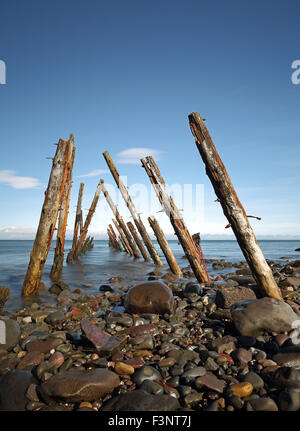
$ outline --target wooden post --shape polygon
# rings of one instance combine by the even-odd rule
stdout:
[[[61,208],[59,213],[59,217],[57,233],[56,247],[54,253],[54,259],[52,267],[50,273],[50,277],[53,281],[58,279],[62,269],[64,260],[64,254],[65,236],[67,225],[67,221],[69,212],[70,192],[71,194],[72,182],[73,169],[75,154],[74,137],[71,133],[70,138],[72,149],[72,154],[70,164],[68,168],[68,172],[64,188],[64,191],[61,204]]]
[[[190,128],[195,138],[196,144],[200,154],[206,167],[206,172],[213,186],[214,190],[223,209],[224,214],[228,220],[254,277],[261,292],[265,296],[282,299],[281,292],[274,279],[271,269],[265,259],[262,251],[257,242],[256,238],[245,211],[238,197],[225,167],[217,151],[202,117],[194,111],[189,117]]]
[[[61,203],[70,162],[72,155],[72,149],[70,141],[60,139],[58,143],[56,153],[54,157],[48,185],[45,196],[38,227],[37,232],[30,257],[30,260],[23,284],[22,291],[22,296],[30,296],[38,293],[40,283],[44,267],[51,244],[59,210]]]
[[[74,258],[77,258],[80,252],[84,242],[86,236],[88,231],[88,228],[92,219],[94,213],[96,209],[99,198],[101,191],[101,186],[100,182],[99,182],[92,202],[88,213],[86,217],[85,222],[82,228],[79,239],[76,245],[73,255]]]
[[[142,241],[139,236],[134,226],[131,222],[127,222],[127,225],[134,239],[142,254],[145,261],[149,261],[150,259],[150,257],[145,248]]]
[[[115,242],[113,238],[109,229],[107,227],[107,232],[109,239],[109,247],[113,247],[113,248],[117,249],[116,243]]]
[[[120,214],[113,201],[108,191],[105,186],[104,181],[102,178],[100,181],[102,189],[102,191],[105,197],[107,202],[111,209],[119,225],[123,231],[135,258],[140,258],[141,256],[138,249],[134,242],[128,229]]]
[[[70,264],[72,263],[74,250],[75,250],[77,241],[78,239],[78,234],[80,226],[80,221],[82,217],[82,212],[81,208],[82,204],[82,199],[84,187],[84,183],[80,183],[80,186],[78,196],[76,213],[74,229],[72,247],[69,252],[67,256],[67,263]]]
[[[116,247],[119,251],[125,251],[122,246],[115,233],[113,228],[111,224],[109,224],[109,229],[115,243]]]
[[[121,180],[118,172],[116,167],[113,162],[107,150],[103,154],[103,155],[119,189],[128,208],[133,218],[135,224],[148,250],[151,257],[156,265],[162,266],[163,265],[160,258],[140,217],[138,214],[134,205],[126,188]]]
[[[113,222],[118,231],[123,245],[125,249],[128,254],[133,255],[133,252],[127,239],[121,227],[116,220],[113,219]]]
[[[196,277],[199,282],[211,282],[208,275],[202,264],[194,242],[190,234],[178,209],[173,201],[172,197],[167,194],[164,181],[157,166],[152,157],[149,156],[140,160],[148,175],[160,202],[164,210],[169,217],[179,241],[182,246],[186,256]]]
[[[170,268],[172,272],[173,273],[178,276],[182,273],[176,260],[167,240],[163,232],[154,216],[150,217],[147,217],[150,225],[153,230],[159,244],[165,256]]]

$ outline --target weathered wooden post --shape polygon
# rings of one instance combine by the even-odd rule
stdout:
[[[128,254],[133,255],[133,252],[127,239],[121,227],[115,219],[112,220],[115,226],[119,233],[121,240],[122,243],[125,249]]]
[[[107,202],[111,209],[119,225],[123,231],[124,235],[125,235],[131,249],[135,258],[140,258],[141,256],[138,249],[134,242],[128,229],[120,214],[109,193],[105,186],[104,181],[102,178],[100,181],[102,189],[102,190]]]
[[[38,227],[37,232],[30,257],[30,260],[23,284],[22,291],[22,296],[30,296],[38,293],[40,283],[44,267],[51,244],[59,210],[62,200],[65,184],[72,155],[72,147],[70,141],[59,139],[55,156],[54,157],[47,189],[45,192],[45,196]]]
[[[75,250],[77,241],[78,239],[78,234],[80,226],[80,221],[82,217],[82,209],[81,211],[82,203],[82,199],[84,187],[84,183],[80,183],[80,186],[78,196],[75,221],[73,236],[73,239],[72,246],[67,256],[67,263],[70,264],[72,263],[74,250]]]
[[[142,241],[139,236],[134,226],[131,222],[127,222],[127,225],[134,239],[142,254],[145,261],[150,261],[150,257],[145,248]]]
[[[109,239],[109,247],[113,247],[113,248],[117,249],[116,243],[115,242],[113,238],[109,229],[110,228],[107,228],[107,232]]]
[[[79,239],[76,245],[73,255],[74,258],[77,258],[80,252],[86,237],[88,230],[88,228],[91,222],[93,216],[96,209],[99,198],[101,191],[101,186],[100,182],[99,182],[92,202],[90,207],[80,234]]]
[[[111,224],[109,224],[109,229],[113,239],[115,243],[116,248],[120,251],[125,251],[122,246],[115,233],[113,228]]]
[[[202,264],[198,253],[196,247],[180,213],[173,200],[172,197],[167,194],[165,183],[156,164],[151,156],[141,159],[142,164],[146,171],[161,204],[164,210],[169,217],[179,241],[182,246],[186,256],[196,277],[199,282],[209,282],[210,280],[206,271]]]
[[[163,264],[153,244],[139,215],[136,210],[136,209],[126,188],[120,178],[120,176],[115,165],[114,164],[107,150],[103,154],[103,155],[119,189],[128,208],[133,218],[135,224],[155,264],[162,266]]]
[[[74,137],[71,133],[70,138],[72,149],[72,154],[65,184],[64,189],[59,216],[57,234],[56,247],[54,253],[54,259],[52,267],[50,273],[50,278],[53,280],[57,280],[61,272],[63,266],[64,258],[65,234],[66,234],[67,222],[69,211],[70,196],[72,185],[73,168],[75,155]]]
[[[194,111],[189,117],[190,128],[195,138],[196,144],[200,154],[206,167],[206,172],[213,186],[214,190],[223,209],[224,214],[229,222],[252,273],[262,294],[266,296],[282,299],[281,292],[275,281],[271,270],[264,257],[262,250],[258,244],[252,228],[249,222],[245,211],[238,197],[225,167],[217,151],[202,117]]]
[[[182,273],[167,240],[163,232],[154,216],[150,217],[147,217],[150,225],[153,230],[159,244],[163,252],[171,270],[173,274],[177,275],[178,276]]]

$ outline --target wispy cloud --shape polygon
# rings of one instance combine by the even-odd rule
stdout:
[[[102,170],[104,169],[100,170],[102,169],[98,170],[94,170],[86,174],[84,174],[77,176],[78,178],[93,177],[103,174],[107,174],[108,172],[108,170]]]
[[[27,177],[17,176],[15,171],[11,170],[0,170],[0,183],[3,183],[8,185],[16,189],[33,189],[38,188],[42,185],[38,179],[31,177]]]
[[[147,156],[151,156],[156,160],[160,160],[161,156],[165,151],[158,150],[150,148],[136,147],[138,148],[129,148],[125,150],[118,153],[117,156],[120,158],[116,161],[119,163],[126,164],[138,164],[140,163],[140,159]]]

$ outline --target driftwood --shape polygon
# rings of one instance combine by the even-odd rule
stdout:
[[[68,168],[68,172],[64,188],[64,191],[61,204],[61,208],[59,213],[59,217],[57,233],[56,247],[54,253],[54,259],[52,267],[50,272],[50,276],[53,281],[58,279],[62,269],[64,260],[64,253],[65,237],[67,225],[67,222],[69,211],[70,196],[72,185],[73,168],[75,156],[74,138],[71,134],[70,139],[72,147],[72,154],[70,164]]]
[[[163,232],[154,216],[150,217],[147,217],[150,225],[153,230],[159,244],[163,252],[171,270],[175,275],[180,275],[181,271],[179,266],[172,251],[166,238]]]
[[[92,202],[85,220],[85,222],[81,230],[81,232],[73,254],[73,256],[76,260],[80,252],[82,247],[84,243],[88,230],[90,224],[95,211],[97,206],[101,191],[101,186],[100,182],[99,182]]]
[[[127,227],[120,214],[109,193],[105,186],[104,182],[101,178],[100,183],[101,183],[102,191],[105,197],[107,202],[111,209],[113,213],[127,240],[135,258],[139,258],[142,256],[141,255]]]
[[[78,196],[77,204],[75,221],[72,246],[67,256],[67,263],[70,264],[72,263],[74,250],[75,250],[78,238],[79,228],[80,230],[80,225],[82,221],[82,209],[81,211],[82,203],[82,199],[84,187],[84,183],[80,183],[80,186]]]
[[[30,296],[38,293],[40,283],[45,263],[49,252],[58,215],[59,209],[61,205],[64,188],[72,155],[72,146],[70,140],[67,141],[60,139],[58,143],[56,153],[54,157],[48,185],[46,192],[38,227],[37,232],[30,257],[30,260],[23,284],[22,291],[22,296]]]
[[[281,292],[274,279],[271,269],[267,263],[260,247],[257,242],[255,235],[249,222],[245,211],[238,197],[225,167],[218,153],[202,118],[198,113],[195,112],[189,115],[190,128],[195,138],[196,144],[200,154],[206,167],[206,172],[213,186],[215,192],[221,204],[224,214],[229,222],[252,273],[262,294],[266,296],[282,299]]]
[[[207,273],[201,262],[200,256],[197,251],[196,247],[188,230],[186,227],[183,219],[171,196],[167,194],[165,183],[156,164],[151,156],[141,159],[142,164],[146,171],[161,204],[164,210],[169,217],[179,241],[182,246],[186,256],[196,277],[199,282],[209,282],[209,278]]]
[[[142,241],[139,236],[134,226],[131,222],[127,222],[127,225],[137,245],[138,246],[145,261],[150,261],[150,257],[145,248]]]
[[[109,151],[104,151],[103,155],[115,181],[132,216],[135,224],[148,250],[151,257],[156,265],[163,265],[160,258],[140,217],[136,210],[136,209],[126,188],[120,178],[120,176],[115,165],[108,152]]]

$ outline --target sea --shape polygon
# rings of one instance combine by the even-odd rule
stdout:
[[[102,284],[107,284],[110,277],[120,276],[125,279],[121,284],[129,285],[134,282],[147,280],[148,274],[156,268],[152,262],[146,262],[142,259],[135,259],[124,252],[117,251],[108,246],[108,240],[94,240],[94,247],[81,256],[78,261],[69,265],[65,263],[60,278],[69,285],[71,290],[79,287],[88,294],[96,293]],[[22,285],[29,261],[33,244],[33,240],[0,240],[0,286],[10,287],[10,298],[6,304],[5,311],[14,312],[29,304],[32,299],[22,299],[21,294]],[[227,262],[238,263],[245,260],[237,242],[233,240],[201,240],[201,248],[206,259],[223,259]],[[300,247],[300,240],[260,240],[259,243],[267,260],[286,263],[290,260],[300,259],[300,253],[294,250]],[[169,243],[178,263],[181,268],[188,266],[188,262],[184,255],[182,248],[176,240],[170,240]],[[42,279],[48,289],[52,283],[49,276],[53,261],[55,240],[49,252]],[[233,267],[215,271],[211,263],[207,263],[208,272],[212,278],[218,275],[233,272]],[[155,239],[153,242],[164,264],[162,270],[168,273],[168,265]],[[46,291],[40,295],[41,300],[53,300],[52,296]],[[65,241],[65,259],[71,246],[71,241]],[[40,299],[34,299],[37,303]]]

